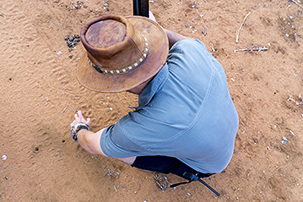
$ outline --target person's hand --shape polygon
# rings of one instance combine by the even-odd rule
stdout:
[[[149,19],[153,20],[153,21],[157,22],[152,12],[150,10],[149,13]]]
[[[70,125],[71,127],[78,123],[84,123],[88,125],[89,127],[91,123],[91,122],[90,118],[87,118],[87,120],[84,118],[82,112],[79,110],[75,116],[74,115],[75,119]]]

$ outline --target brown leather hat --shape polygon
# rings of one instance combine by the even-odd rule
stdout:
[[[106,15],[98,18],[90,22],[83,27],[81,31],[81,41],[86,50],[80,61],[78,68],[78,78],[81,83],[90,89],[105,92],[115,92],[132,89],[151,78],[159,72],[165,63],[167,58],[169,47],[167,37],[162,27],[155,22],[145,17],[137,16],[125,17],[114,15]]]

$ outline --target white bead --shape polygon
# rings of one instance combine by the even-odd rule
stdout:
[[[120,73],[120,71],[118,70],[115,71],[118,73]]]
[[[114,73],[111,69],[110,72],[112,75]]]
[[[141,62],[144,60],[141,58],[138,60]]]
[[[137,67],[139,65],[136,63],[134,63],[134,66]]]
[[[123,72],[126,72],[126,69],[122,69]]]
[[[130,66],[127,68],[130,70],[133,68]]]

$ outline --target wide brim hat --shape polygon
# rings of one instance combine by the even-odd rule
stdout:
[[[80,38],[82,43],[86,50],[79,62],[77,76],[80,83],[89,89],[104,92],[116,92],[128,90],[134,88],[153,77],[159,72],[166,62],[169,50],[168,39],[164,30],[159,24],[148,18],[139,16],[134,16],[124,17],[116,15],[106,15],[98,18],[88,23],[82,28]]]

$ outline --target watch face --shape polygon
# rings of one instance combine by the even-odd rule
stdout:
[[[72,137],[74,141],[77,141],[77,135],[75,135],[77,134],[73,135],[73,137]]]

